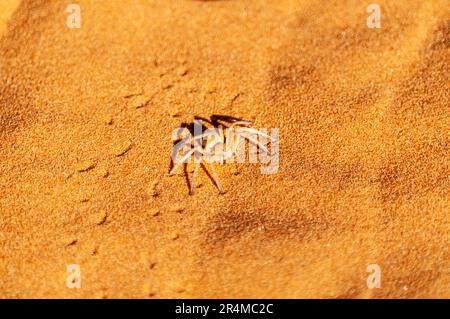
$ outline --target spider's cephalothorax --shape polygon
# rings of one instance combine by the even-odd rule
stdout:
[[[171,168],[168,175],[172,176],[177,168],[184,163],[186,164],[192,155],[195,164],[189,194],[193,195],[195,184],[195,177],[199,166],[201,166],[212,180],[218,189],[220,194],[224,193],[219,181],[214,167],[214,163],[222,164],[233,159],[237,152],[241,141],[246,140],[259,148],[260,152],[269,153],[265,144],[258,140],[258,136],[273,142],[273,139],[266,134],[256,129],[250,127],[252,121],[244,121],[240,119],[228,116],[216,115],[212,115],[210,120],[197,116],[192,124],[185,124],[179,129],[175,133],[174,139],[176,140],[171,158]],[[209,163],[212,173],[212,177],[206,169],[205,163]],[[202,120],[208,123],[213,127],[207,128],[203,127]],[[181,150],[182,156],[177,158]],[[230,124],[228,127],[224,123]]]

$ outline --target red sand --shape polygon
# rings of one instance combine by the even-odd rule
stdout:
[[[77,297],[189,298],[194,297],[310,297],[319,298],[450,297],[448,138],[450,18],[447,1],[396,0],[379,2],[383,10],[382,30],[365,27],[367,1],[195,1],[80,1],[83,25],[78,31],[66,28],[66,1],[22,0],[18,7],[11,1],[0,7],[0,211],[0,298]],[[227,193],[221,197],[205,174],[199,174],[200,188],[190,197],[183,173],[169,179],[167,175],[172,144],[170,137],[172,130],[197,115],[207,117],[216,113],[256,119],[255,127],[280,128],[280,171],[273,175],[260,175],[258,164],[230,164],[218,167],[219,177]],[[382,267],[381,289],[368,289],[366,267],[374,263]],[[81,271],[81,289],[66,288],[68,264],[79,264]],[[124,97],[141,92],[145,100]]]

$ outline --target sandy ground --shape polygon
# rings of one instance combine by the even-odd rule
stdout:
[[[449,0],[414,0],[378,1],[383,10],[381,30],[366,27],[368,1],[357,0],[337,1],[155,1],[133,0],[109,1],[81,0],[82,29],[67,29],[65,8],[70,1],[26,0],[0,0],[0,297],[132,298],[249,297],[327,298],[450,297],[450,232],[448,162],[450,27]],[[280,166],[278,174],[261,175],[257,164],[229,164],[217,167],[226,194],[221,196],[203,172],[198,175],[199,189],[190,197],[183,171],[168,178],[172,130],[197,115],[208,117],[215,113],[255,119],[255,127],[280,128]],[[366,283],[369,263],[381,266],[381,288],[369,289]],[[66,287],[69,264],[80,265],[81,289]]]

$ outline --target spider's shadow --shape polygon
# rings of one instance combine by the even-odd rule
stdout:
[[[205,122],[209,124],[213,127],[217,127],[221,126],[225,128],[228,128],[230,123],[231,124],[238,121],[243,121],[243,119],[227,115],[224,115],[212,114],[209,119],[204,117],[198,116],[194,116],[194,121],[190,122],[182,122],[180,126],[181,128],[185,128],[188,129],[191,134],[194,135],[194,131],[195,121],[198,120]],[[207,129],[206,127],[202,125],[202,132]],[[174,142],[174,146],[176,144],[178,140]]]
[[[243,119],[227,115],[212,114],[209,119],[199,116],[194,116],[194,121],[190,122],[185,122],[181,123],[180,128],[183,129],[187,129],[193,137],[195,134],[194,129],[195,125],[195,121],[200,120],[205,122],[209,124],[213,127],[217,127],[221,126],[225,128],[229,128],[229,125],[237,121],[242,121]],[[183,163],[183,169],[188,189],[191,189],[191,182],[188,175],[188,163]],[[213,177],[207,169],[204,163],[201,163],[200,165],[214,185],[219,188],[219,186]],[[169,167],[169,173],[175,165],[172,156],[171,157]],[[172,143],[174,146],[181,141],[181,137]],[[202,133],[208,128],[202,125],[202,127]]]

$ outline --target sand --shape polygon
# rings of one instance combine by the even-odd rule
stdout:
[[[450,18],[447,0],[415,0],[377,1],[382,9],[382,29],[367,28],[366,0],[336,1],[155,1],[133,0],[109,1],[81,0],[82,29],[67,29],[65,8],[70,1],[5,0],[0,6],[0,298],[220,298],[224,297],[261,298],[450,298],[450,232],[448,163],[449,65]],[[197,177],[200,186],[191,197],[182,170],[173,177],[168,177],[172,130],[196,115],[206,117],[223,114],[255,120],[255,127],[280,128],[280,166],[277,174],[261,175],[258,164],[227,164],[216,167],[225,193],[222,197],[203,171]],[[381,269],[381,288],[369,289],[367,266],[376,263]],[[81,288],[69,288],[66,284],[71,263],[80,266]]]

